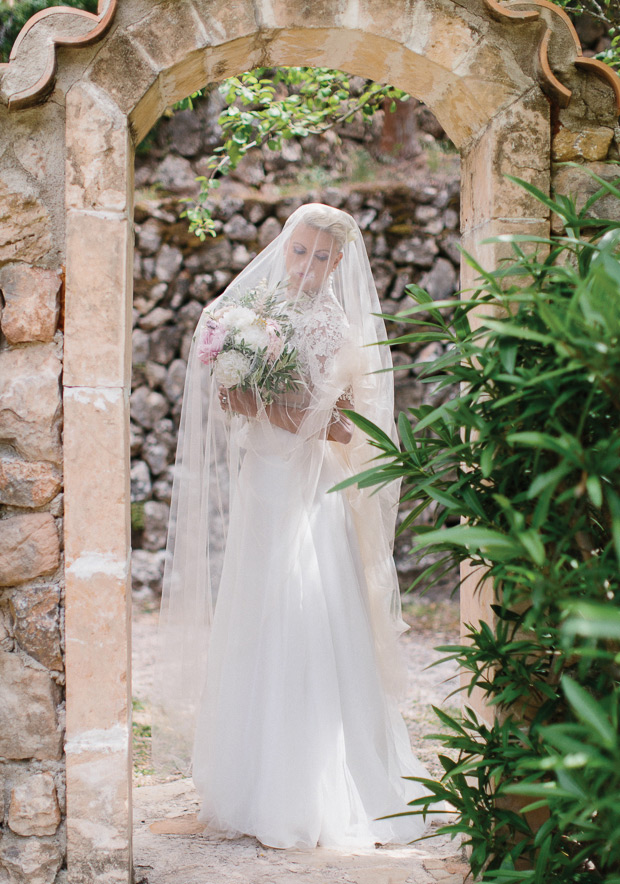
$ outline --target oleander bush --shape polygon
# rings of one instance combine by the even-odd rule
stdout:
[[[422,780],[435,797],[447,800],[457,811],[447,815],[443,832],[463,834],[471,849],[472,872],[483,881],[535,884],[620,884],[620,222],[587,218],[592,202],[608,193],[620,199],[619,180],[610,184],[597,177],[601,190],[578,212],[571,197],[551,198],[514,178],[564,220],[564,234],[552,239],[517,236],[498,238],[511,243],[512,256],[491,273],[467,259],[480,274],[478,287],[459,301],[435,302],[417,286],[408,287],[414,305],[393,319],[411,328],[402,340],[449,344],[448,353],[418,367],[419,381],[453,389],[453,399],[438,407],[424,406],[399,415],[400,449],[363,417],[349,413],[379,449],[373,466],[353,480],[367,487],[402,476],[404,498],[415,508],[400,530],[414,534],[414,555],[434,554],[422,579],[429,582],[455,561],[470,560],[482,579],[494,582],[494,623],[469,623],[466,642],[439,648],[468,673],[467,695],[477,686],[496,711],[492,726],[480,721],[467,705],[458,717],[436,709],[442,731],[435,735],[452,755],[439,757],[445,772],[440,782]],[[423,527],[415,521],[425,509],[435,512],[434,525]],[[433,797],[412,802],[412,813],[424,813]]]

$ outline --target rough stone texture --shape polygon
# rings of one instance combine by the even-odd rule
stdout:
[[[160,592],[164,569],[165,553],[162,549],[152,552],[142,549],[135,549],[132,554],[132,585],[134,590],[139,596],[146,591],[152,595]]]
[[[50,583],[49,585],[24,587],[13,593],[10,604],[14,623],[14,635],[15,639],[24,652],[50,670],[63,670],[63,661],[61,647],[59,606],[60,600],[60,588]]]
[[[189,192],[195,194],[199,192],[199,186],[195,180],[196,176],[189,161],[184,158],[170,154],[162,161],[157,170],[157,179],[164,190],[174,193],[185,193]]]
[[[36,341],[47,342],[53,340],[57,325],[60,306],[59,294],[62,280],[59,273],[22,264],[10,264],[0,268],[0,288],[6,305],[0,312],[0,326],[9,344]]]
[[[0,462],[0,504],[21,507],[37,508],[49,502],[57,493],[61,485],[60,471],[47,462],[28,462],[20,460],[11,460],[7,458]]]
[[[62,737],[57,712],[57,705],[61,699],[59,690],[47,672],[26,665],[27,659],[17,654],[0,651],[0,756],[14,760],[25,759],[54,760],[60,758],[62,753]]]
[[[590,163],[583,166],[577,167],[567,166],[558,168],[553,174],[553,187],[558,194],[571,195],[576,199],[576,206],[579,211],[588,199],[599,190],[600,184],[587,172],[591,171],[608,182],[620,178],[620,163]],[[606,195],[594,203],[588,212],[591,216],[597,218],[607,218],[620,221],[620,200],[613,195]],[[558,217],[553,215],[552,226],[555,232],[561,232],[561,223]]]
[[[51,841],[43,841],[32,839],[25,840],[16,836],[5,835],[0,845],[0,871],[4,868],[9,876],[8,881],[12,884],[54,884],[63,859],[63,852],[58,843]]]
[[[84,211],[69,210],[67,217],[67,255],[64,384],[72,386],[123,386],[129,377],[131,352],[127,344],[131,326],[131,299],[119,298],[118,293],[126,291],[129,269],[128,252],[130,248],[131,228],[128,219],[115,217],[112,213],[92,213]],[[115,255],[115,260],[110,262],[109,255]]]
[[[127,121],[107,95],[91,84],[78,82],[69,91],[67,98],[67,147],[66,164],[67,186],[67,206],[77,209],[96,208],[122,212],[127,205],[127,192],[123,184],[125,167],[128,161],[129,141]]]
[[[53,344],[42,344],[19,349],[0,351],[0,442],[8,443],[20,454],[27,459],[48,461],[56,465],[60,463],[62,455],[60,439],[60,393],[59,382],[62,366]]]
[[[144,508],[144,525],[143,546],[145,550],[155,551],[164,549],[166,542],[169,514],[169,507],[164,503],[156,501],[146,501]]]
[[[0,262],[17,261],[36,263],[45,257],[52,244],[50,217],[46,206],[32,191],[16,192],[12,184],[8,185],[0,179]]]
[[[11,830],[17,834],[25,837],[34,835],[39,836],[49,836],[55,834],[61,819],[54,780],[50,772],[43,772],[30,777],[12,790],[8,818],[8,824]]]
[[[557,162],[576,160],[600,161],[606,159],[614,134],[613,128],[604,127],[582,126],[577,132],[563,126],[553,139],[553,157]]]
[[[168,410],[168,403],[162,395],[156,392],[151,391],[145,387],[140,387],[132,394],[131,401],[132,417],[142,426],[146,428],[152,428],[156,422],[165,416]]]
[[[55,571],[59,564],[59,539],[54,519],[50,513],[34,513],[11,517],[0,522],[0,586],[11,586]]]
[[[180,269],[183,259],[181,251],[176,247],[164,244],[159,253],[155,266],[155,271],[156,277],[160,280],[168,282],[174,278]]]

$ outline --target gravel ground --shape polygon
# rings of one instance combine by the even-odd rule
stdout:
[[[314,850],[276,850],[264,847],[251,837],[216,841],[201,833],[194,820],[200,803],[190,780],[158,777],[150,770],[150,719],[149,702],[154,672],[157,613],[155,606],[144,602],[134,605],[133,626],[134,764],[134,855],[136,884],[274,884],[339,882],[346,884],[462,884],[469,870],[459,845],[442,835],[407,847],[384,847],[376,850],[346,853],[318,848]],[[458,602],[443,599],[405,604],[404,617],[411,627],[401,640],[408,667],[408,696],[401,706],[415,752],[434,776],[442,772],[436,757],[441,744],[423,738],[438,728],[430,705],[441,705],[448,713],[457,710],[458,698],[445,698],[455,687],[456,666],[446,662],[430,667],[443,655],[433,647],[458,640]]]

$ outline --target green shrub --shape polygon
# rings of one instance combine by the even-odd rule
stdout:
[[[20,0],[15,6],[11,7],[0,1],[0,63],[7,63],[13,45],[24,24],[36,13],[46,8],[54,6],[69,6],[85,10],[92,13],[97,13],[97,0]]]
[[[399,416],[400,451],[370,423],[351,412],[354,422],[367,431],[379,452],[374,466],[356,480],[367,487],[402,475],[404,496],[415,509],[401,528],[416,535],[412,554],[441,553],[440,561],[428,567],[425,576],[432,581],[440,568],[467,559],[493,582],[495,623],[468,623],[468,643],[440,648],[469,674],[468,693],[477,685],[498,713],[489,727],[466,708],[459,717],[435,710],[443,727],[437,737],[459,757],[440,757],[445,772],[440,783],[424,781],[428,789],[457,808],[443,831],[463,834],[471,847],[472,871],[484,881],[535,884],[620,883],[620,874],[620,284],[620,223],[585,218],[593,201],[607,192],[620,198],[619,181],[609,185],[597,178],[602,188],[578,214],[571,198],[550,199],[524,182],[518,182],[565,220],[565,233],[552,241],[528,236],[499,237],[512,243],[513,256],[494,272],[486,272],[467,257],[480,275],[479,286],[466,301],[435,302],[416,285],[408,288],[415,305],[394,318],[412,329],[400,342],[438,341],[449,346],[443,356],[419,367],[420,381],[451,387],[454,398],[437,408],[426,405]],[[416,525],[417,515],[429,508],[436,514],[433,526]],[[483,327],[474,328],[469,315],[484,306]],[[411,812],[423,812],[430,799],[417,799]],[[538,829],[531,815],[538,810]]]

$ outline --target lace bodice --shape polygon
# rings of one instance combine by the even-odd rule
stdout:
[[[334,296],[328,291],[312,299],[304,299],[291,314],[294,331],[291,343],[297,349],[302,367],[306,370],[311,382],[315,383],[330,370],[334,357],[348,338],[349,326],[345,313]]]

